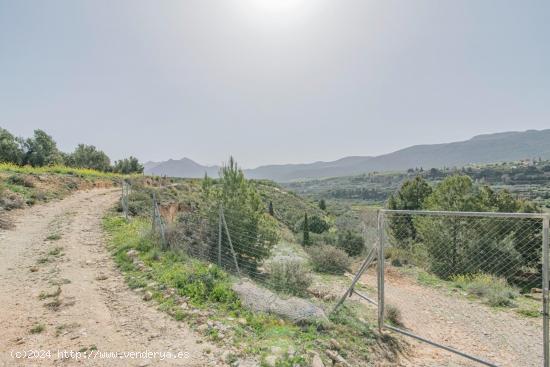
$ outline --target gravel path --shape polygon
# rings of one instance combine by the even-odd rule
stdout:
[[[145,302],[135,293],[129,290],[105,247],[101,227],[101,219],[105,211],[119,199],[119,190],[100,189],[79,192],[63,200],[24,210],[15,215],[16,229],[0,232],[0,366],[11,366],[203,366],[218,365],[219,350],[204,342],[181,322],[177,322],[155,308],[154,302]],[[17,359],[12,357],[12,352],[37,351],[51,351],[51,357],[41,354],[45,358]],[[161,355],[142,358],[145,351],[179,353],[182,358],[161,360]],[[88,353],[88,358],[77,361],[74,357],[62,360],[59,350]],[[143,353],[114,358],[105,352],[128,352],[133,351]],[[35,326],[35,333],[30,332]]]
[[[537,319],[522,317],[510,311],[496,310],[475,301],[471,301],[458,294],[449,294],[442,290],[420,285],[389,267],[385,276],[386,280],[385,291],[387,304],[395,305],[401,312],[405,328],[418,335],[484,359],[500,366],[520,367],[540,367],[542,363],[542,318]],[[448,366],[478,366],[480,365],[445,351],[408,338],[412,345],[410,357],[402,361],[402,366],[427,366],[431,367]],[[376,283],[375,274],[371,269],[368,274],[363,276],[362,282],[374,287]]]

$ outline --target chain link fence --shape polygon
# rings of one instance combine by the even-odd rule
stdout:
[[[166,224],[155,194],[153,194],[152,209],[153,233],[157,238],[163,250],[170,250],[184,253],[190,257],[216,265],[238,279],[233,288],[241,300],[249,309],[261,312],[273,313],[298,323],[322,323],[328,321],[323,305],[312,300],[307,291],[313,280],[313,274],[307,262],[307,255],[300,244],[280,242],[279,229],[276,225],[265,223],[265,217],[248,216],[239,211],[225,208],[221,204],[214,208],[198,209],[180,213],[177,222]]]
[[[548,216],[540,213],[487,213],[381,210],[379,222],[378,259],[377,263],[379,327],[401,333],[488,366],[497,366],[490,358],[493,354],[509,355],[513,366],[548,365]],[[490,351],[477,357],[474,339],[471,347],[461,345],[465,350],[446,345],[446,337],[433,333],[443,340],[434,340],[427,335],[421,335],[413,328],[406,328],[387,321],[387,299],[400,301],[400,293],[404,292],[403,274],[412,274],[433,286],[444,287],[451,285],[458,290],[451,294],[459,304],[458,298],[466,295],[475,297],[500,312],[507,307],[514,307],[527,295],[542,295],[538,309],[542,311],[540,316],[535,315],[541,347],[529,357],[538,362],[516,360],[517,355],[511,349],[516,348],[511,341],[503,340]],[[471,309],[459,310],[463,317],[456,317],[457,321],[476,319],[475,313],[478,309],[465,303]],[[431,308],[405,311],[422,313],[435,311]],[[493,321],[480,319],[478,327],[491,327],[485,323]],[[516,333],[529,334],[529,330],[517,330]],[[405,302],[400,306],[415,307]],[[455,312],[454,308],[440,312]],[[435,321],[432,328],[438,328]],[[439,315],[433,314],[434,321]]]
[[[381,210],[364,212],[362,217],[363,231],[366,247],[362,263],[346,292],[333,309],[337,309],[352,295],[377,307],[379,329],[400,333],[463,357],[467,360],[489,366],[548,366],[550,359],[548,350],[548,216],[540,213],[487,213]],[[215,264],[248,284],[248,295],[267,312],[284,310],[290,318],[301,319],[320,310],[304,300],[309,298],[306,293],[312,274],[308,265],[310,253],[294,241],[281,240],[280,228],[267,226],[262,220],[222,206],[206,208],[197,208],[179,213],[177,222],[166,224],[156,196],[153,192],[152,207],[152,229],[163,249],[182,252],[191,257]],[[509,326],[518,330],[502,336],[493,346],[488,340],[483,343],[491,347],[481,353],[475,348],[476,340],[470,335],[459,342],[437,331],[441,315],[457,312],[461,317],[447,317],[454,322],[476,323],[478,327],[497,331],[489,323],[504,323],[510,318],[486,317],[478,311],[483,307],[495,313],[507,313],[516,303],[526,299],[528,295],[536,295],[536,314],[530,314],[534,331],[521,329],[526,322]],[[454,305],[448,309],[416,308],[414,302],[399,303],[404,315],[423,314],[421,329],[405,318],[403,324],[393,322],[390,316],[394,300],[410,297],[424,300],[422,304],[437,303],[434,292],[426,291],[427,287],[435,289]],[[528,336],[534,340],[528,351],[514,354],[522,344],[512,345],[507,338],[515,333]],[[364,273],[376,268],[376,284],[365,284]],[[276,293],[291,295],[295,301],[288,303]],[[465,308],[457,311],[458,304],[465,304]],[[405,293],[407,282],[414,282]],[[464,302],[476,298],[470,304]]]

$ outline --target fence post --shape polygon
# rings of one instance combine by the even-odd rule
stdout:
[[[379,332],[382,332],[384,325],[385,310],[384,299],[384,261],[385,263],[384,254],[384,237],[385,227],[384,223],[385,219],[383,210],[380,210],[378,216],[378,234],[379,238],[378,261],[378,324]]]
[[[221,266],[221,260],[222,236],[222,220],[223,212],[223,208],[220,204],[219,215],[218,235],[218,266],[222,267]]]
[[[155,232],[156,228],[156,196],[155,192],[153,192],[152,201],[152,231]]]
[[[234,261],[234,263],[239,277],[240,279],[241,275],[236,255],[228,228],[223,210],[223,206],[222,208],[221,215],[222,215],[223,223],[226,233],[230,248]]]
[[[549,264],[550,260],[549,247],[549,222],[550,220],[547,214],[543,220],[543,270],[542,268],[543,276],[543,337],[544,359],[544,367],[550,367],[550,354],[549,322]]]
[[[125,219],[127,219],[127,215],[126,214],[124,198],[125,198],[125,182],[126,181],[122,180],[121,191],[121,204],[123,212],[125,216]]]

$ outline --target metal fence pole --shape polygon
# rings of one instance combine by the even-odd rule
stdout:
[[[223,210],[222,206],[220,206],[219,215],[218,235],[218,266],[222,267],[221,266],[221,258],[222,250],[221,252],[222,246],[222,216]]]
[[[378,234],[379,238],[378,261],[378,324],[379,332],[382,332],[384,325],[385,310],[384,307],[384,260],[384,237],[385,232],[384,217],[384,212],[381,210],[378,215]]]
[[[549,259],[549,216],[547,215],[543,220],[543,267],[542,271],[543,279],[543,336],[544,362],[544,367],[550,367],[550,354],[549,322]]]
[[[156,226],[158,224],[156,223],[157,219],[156,214],[156,194],[157,193],[153,192],[152,199],[152,228],[153,234],[156,230]]]
[[[241,277],[241,274],[237,259],[236,253],[233,246],[230,233],[227,224],[223,210],[223,206],[222,208],[221,215],[222,215],[223,223],[226,233],[231,252],[234,260],[234,264],[239,278]]]

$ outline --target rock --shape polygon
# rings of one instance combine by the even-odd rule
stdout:
[[[272,346],[270,350],[273,355],[277,355],[278,356],[283,354],[283,349],[280,347],[276,346]]]
[[[241,282],[233,284],[232,289],[236,292],[244,306],[253,311],[270,313],[280,316],[298,324],[309,324],[313,323],[322,324],[328,324],[329,322],[327,317],[321,308],[303,299],[295,297],[291,297],[287,299],[283,299],[273,292],[250,281],[245,280]]]
[[[318,354],[314,352],[312,360],[311,367],[325,367],[325,366],[322,360]]]
[[[334,366],[338,365],[346,367],[351,367],[351,366],[343,357],[339,355],[337,351],[330,350],[326,350],[325,352],[329,358],[333,361]]]
[[[146,291],[143,296],[143,300],[148,301],[149,301],[153,298],[153,294],[149,291]]]
[[[334,349],[339,351],[339,350],[343,349],[342,348],[339,342],[335,339],[330,339],[330,343],[333,347]]]
[[[240,318],[236,321],[240,324],[243,325],[247,325],[247,320],[244,318]]]
[[[210,328],[209,327],[207,324],[202,324],[198,326],[197,329],[197,330],[203,332],[201,331],[205,331]]]
[[[136,258],[139,254],[140,253],[136,250],[134,249],[130,249],[132,250],[127,251],[126,255],[131,258]]]
[[[277,356],[273,355],[268,355],[264,360],[265,365],[271,367],[276,367],[277,362],[278,358]]]

